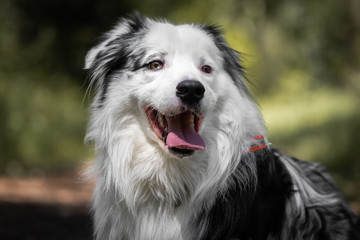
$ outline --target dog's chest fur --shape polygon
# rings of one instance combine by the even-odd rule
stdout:
[[[229,239],[242,236],[246,239],[264,239],[272,232],[280,232],[285,216],[285,203],[291,194],[291,177],[278,159],[273,157],[272,153],[265,149],[257,151],[252,157],[244,156],[237,169],[228,180],[228,187],[221,192],[217,192],[212,196],[207,196],[211,201],[202,200],[198,202],[193,199],[188,199],[176,206],[172,205],[162,205],[154,199],[147,199],[143,206],[136,206],[136,212],[132,212],[126,205],[121,203],[118,207],[112,206],[112,213],[101,212],[96,216],[102,219],[116,218],[108,222],[109,226],[104,226],[103,229],[116,229],[117,234],[121,233],[120,239]],[[250,162],[256,160],[256,176],[250,176],[258,183],[253,185],[253,181],[245,184],[238,179]],[[102,198],[100,204],[112,204],[116,199],[110,199],[108,203]],[[117,240],[119,236],[113,238],[106,234],[111,231],[105,230],[102,236]],[[105,210],[110,206],[104,206]]]

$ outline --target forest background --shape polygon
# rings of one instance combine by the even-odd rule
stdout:
[[[345,193],[348,200],[360,203],[360,6],[360,1],[354,0],[331,1],[295,0],[231,0],[227,1],[209,0],[125,0],[115,1],[75,0],[0,0],[0,174],[12,177],[28,175],[35,176],[83,165],[94,157],[91,148],[86,147],[83,142],[88,116],[89,99],[84,97],[87,86],[85,82],[86,74],[83,68],[86,51],[97,42],[97,37],[109,29],[120,17],[137,10],[149,17],[162,17],[176,23],[196,22],[220,25],[225,31],[225,36],[231,47],[241,52],[251,85],[260,105],[268,128],[269,138],[272,146],[298,158],[323,163],[333,175],[338,185]]]

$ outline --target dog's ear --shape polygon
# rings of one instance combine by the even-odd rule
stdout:
[[[223,62],[225,71],[228,73],[233,80],[235,84],[240,91],[245,94],[251,99],[255,102],[256,101],[246,83],[251,83],[247,78],[244,66],[241,63],[242,59],[241,57],[241,53],[231,48],[228,44],[224,38],[222,34],[223,31],[218,27],[213,25],[208,26],[204,25],[201,25],[201,29],[203,29],[206,33],[212,37],[224,60]]]
[[[132,35],[136,35],[138,33],[143,29],[145,29],[149,21],[149,19],[145,17],[138,12],[134,12],[134,13],[124,18],[121,18],[115,25],[112,30],[106,33],[99,39],[99,43],[88,51],[85,58],[85,64],[84,69],[89,70],[94,66],[94,62],[101,56],[103,56],[105,52],[114,51],[114,44],[121,44],[117,47],[124,47],[129,44],[127,42]]]
[[[139,46],[139,42],[143,38],[150,21],[149,19],[136,12],[128,17],[120,19],[113,29],[103,35],[100,39],[99,43],[88,52],[85,58],[85,64],[84,68],[88,71],[88,80],[90,90],[94,85],[97,91],[102,92],[103,96],[106,91],[110,81],[108,77],[113,73],[131,66],[130,58],[134,55]]]

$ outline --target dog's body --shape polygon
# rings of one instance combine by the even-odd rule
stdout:
[[[96,239],[287,239],[357,239],[357,219],[334,186],[330,178],[319,165],[304,162],[285,156],[267,146],[263,120],[244,81],[244,73],[235,50],[230,49],[216,27],[197,25],[173,25],[164,21],[155,21],[135,14],[121,21],[87,54],[86,67],[90,72],[91,84],[97,88],[86,140],[93,141],[98,155],[94,170],[97,176],[97,182],[93,197],[94,226]]]

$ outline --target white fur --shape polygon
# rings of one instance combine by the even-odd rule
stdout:
[[[153,72],[142,70],[133,72],[127,71],[112,75],[105,100],[101,108],[98,107],[100,92],[95,96],[86,141],[94,141],[97,158],[93,170],[98,181],[93,195],[93,204],[95,224],[95,234],[98,239],[187,239],[194,235],[192,227],[188,225],[190,219],[204,205],[213,203],[216,194],[227,187],[227,177],[232,174],[239,161],[241,153],[247,152],[252,142],[252,137],[261,134],[265,135],[265,129],[262,118],[255,104],[235,86],[234,81],[223,68],[224,59],[212,38],[202,30],[192,25],[175,25],[146,19],[148,30],[143,39],[137,39],[137,48],[147,49],[144,61],[156,53],[165,59],[166,66],[163,70]],[[191,157],[179,158],[169,153],[151,129],[143,109],[144,105],[151,105],[163,113],[173,113],[179,110],[180,103],[175,94],[176,85],[184,79],[196,79],[202,83],[206,89],[204,97],[201,102],[201,107],[204,117],[200,133],[206,144],[205,151],[197,151]],[[90,69],[98,52],[107,51],[106,44],[128,30],[127,23],[121,23],[107,34],[108,39],[92,49],[87,55],[85,68]],[[198,70],[202,64],[208,64],[214,67],[213,73],[207,75]],[[100,81],[104,76],[99,72],[95,72],[93,81]]]

